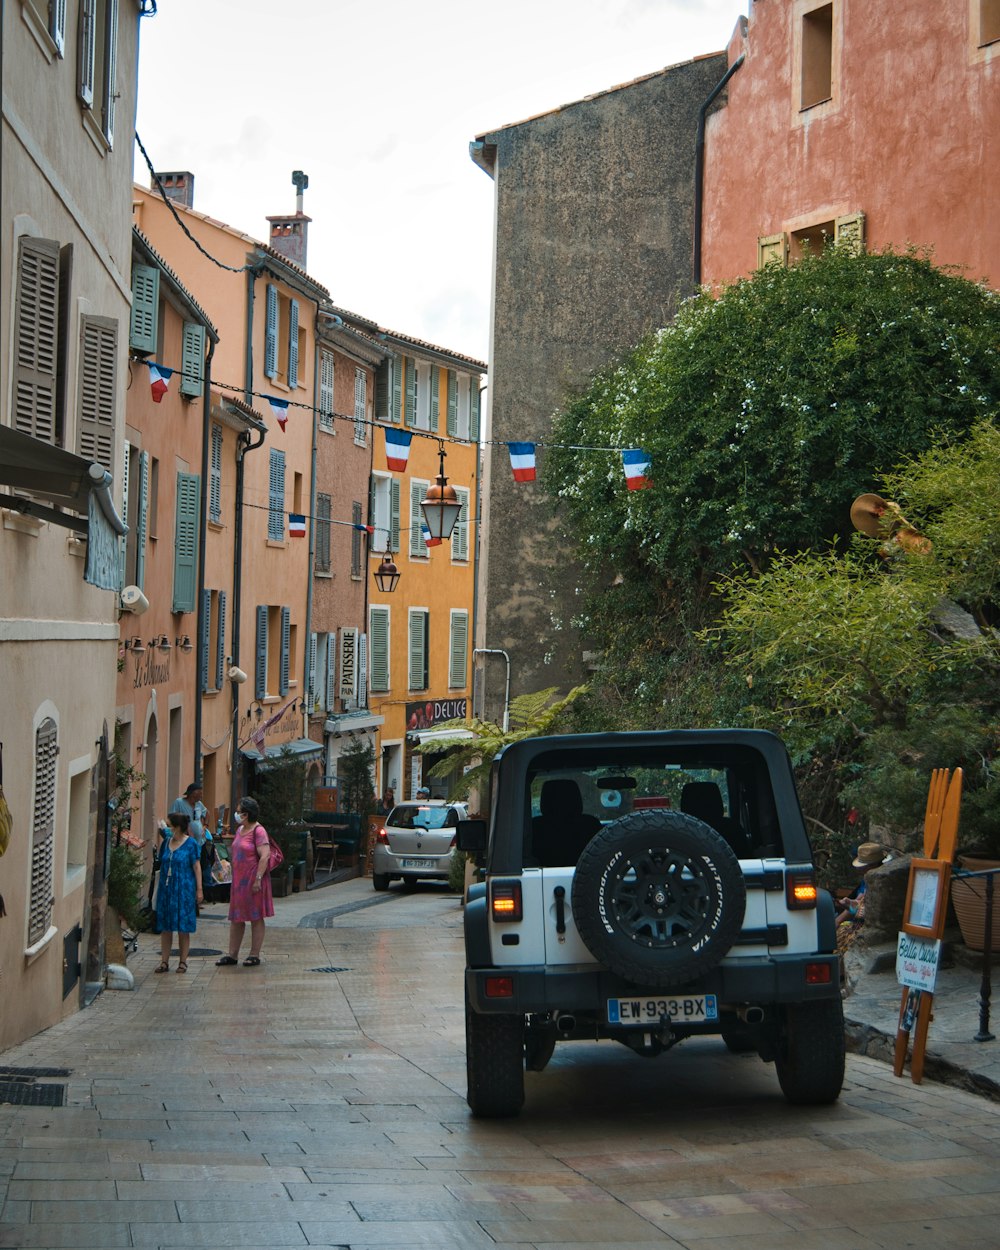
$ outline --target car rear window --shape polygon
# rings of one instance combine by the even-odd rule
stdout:
[[[450,807],[418,805],[420,806],[400,806],[393,809],[386,823],[390,826],[403,829],[422,828],[432,830],[453,826],[456,820],[455,808]]]

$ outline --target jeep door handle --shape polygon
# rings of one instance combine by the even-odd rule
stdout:
[[[554,892],[556,915],[556,932],[562,939],[566,933],[565,910],[565,889],[562,885],[554,887]]]

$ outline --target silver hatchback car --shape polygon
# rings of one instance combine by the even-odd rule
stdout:
[[[393,879],[401,877],[404,887],[413,886],[419,878],[448,879],[451,855],[456,843],[457,822],[468,817],[467,803],[450,803],[444,800],[424,799],[399,803],[393,808],[376,834],[373,853],[373,886],[376,891],[385,891]]]

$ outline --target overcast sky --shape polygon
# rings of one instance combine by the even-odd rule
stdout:
[[[681,61],[725,48],[746,0],[411,0],[159,0],[157,15],[142,20],[137,131],[158,170],[190,170],[195,176],[195,207],[264,241],[269,237],[266,216],[295,211],[294,169],[310,177],[303,208],[311,218],[307,268],[340,305],[396,330],[486,361],[488,348],[494,184],[469,158],[468,144],[478,135]],[[148,185],[146,163],[137,151],[136,179]]]

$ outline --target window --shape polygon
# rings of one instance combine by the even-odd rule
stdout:
[[[118,322],[105,317],[85,316],[81,318],[77,451],[80,456],[110,469],[114,465],[116,425]]]
[[[86,868],[90,821],[90,800],[91,796],[90,767],[84,767],[70,775],[65,868],[67,889],[72,887],[71,876],[83,874]]]
[[[418,418],[418,391],[416,362],[411,357],[404,357],[404,381],[405,397],[404,424],[408,427],[416,427]]]
[[[172,612],[191,612],[195,610],[196,593],[200,492],[200,479],[198,475],[178,472],[176,488],[175,549],[174,578]]]
[[[410,609],[408,625],[408,689],[412,691],[423,691],[429,688],[429,614],[426,609]]]
[[[402,378],[403,372],[397,359],[387,359],[377,367],[375,377],[375,420],[398,424],[402,415]]]
[[[467,375],[457,373],[453,370],[448,370],[447,416],[447,431],[449,436],[466,440],[470,438],[470,421],[471,411],[470,396],[473,389],[479,394],[474,380]]]
[[[355,373],[354,404],[354,442],[361,446],[366,446],[367,420],[367,377],[363,369],[356,368]]]
[[[222,464],[223,432],[220,425],[213,423],[211,429],[210,452],[210,481],[209,504],[209,520],[217,524],[221,523],[221,486]]]
[[[285,454],[282,450],[270,449],[269,474],[268,540],[273,541],[283,541],[285,537]]]
[[[863,251],[865,244],[865,213],[854,213],[831,220],[817,223],[792,232],[759,237],[757,242],[758,252],[758,268],[774,262],[784,265],[794,263],[810,252],[815,252],[830,244],[856,251]]]
[[[185,322],[183,329],[181,362],[182,366],[182,375],[179,388],[180,394],[188,398],[200,397],[204,390],[204,383],[206,330],[204,325],[192,322]]]
[[[82,104],[94,117],[108,146],[113,144],[116,102],[118,97],[117,74],[118,0],[81,0],[79,28],[79,93]]]
[[[316,499],[316,527],[315,570],[319,573],[329,573],[331,568],[331,495],[323,493],[318,493]]]
[[[431,396],[432,388],[431,384],[432,366],[425,362],[413,362],[413,381],[414,415],[413,420],[408,422],[413,428],[424,430],[431,430]],[[434,408],[435,419],[437,415],[437,404]]]
[[[762,268],[768,264],[776,262],[783,266],[787,265],[788,257],[787,235],[783,232],[776,235],[758,237],[757,267]]]
[[[335,375],[334,354],[323,350],[321,357],[319,405],[319,427],[330,432],[334,432],[334,389]]]
[[[34,18],[38,25],[50,38],[57,54],[62,58],[65,54],[66,0],[27,0],[26,10]]]
[[[204,589],[203,596],[204,631],[200,665],[201,690],[223,690],[225,676],[226,645],[225,641],[227,602],[226,591]]]
[[[802,18],[801,73],[800,109],[805,110],[830,99],[832,95],[833,50],[833,3],[827,3],[804,13]]]
[[[19,238],[14,341],[13,376],[14,428],[41,441],[57,446],[62,444],[62,423],[57,401],[57,378],[59,363],[60,258],[58,242],[24,235]]]
[[[371,541],[371,551],[380,553],[390,550],[394,552],[399,551],[400,515],[400,488],[398,480],[389,476],[374,473],[371,480],[370,522],[374,528]]]
[[[258,605],[256,612],[255,641],[256,645],[255,680],[255,698],[262,699],[269,696],[286,694],[290,686],[290,673],[293,661],[292,648],[292,630],[290,609],[284,606]]]
[[[390,608],[381,606],[371,606],[370,611],[370,625],[371,651],[370,674],[371,692],[376,693],[386,693],[391,689],[390,676]]]
[[[308,704],[314,715],[335,710],[337,693],[336,672],[337,638],[335,633],[316,633],[311,636],[309,658],[309,689],[307,697]]]
[[[470,493],[466,488],[456,487],[456,494],[461,503],[461,509],[451,537],[451,555],[453,561],[467,561],[469,557],[469,503]]]
[[[123,505],[129,532],[126,538],[124,580],[125,584],[136,584],[141,590],[144,586],[144,573],[148,528],[148,514],[150,471],[150,456],[130,444],[126,444],[124,496]]]
[[[361,501],[352,501],[352,521],[353,525],[351,551],[351,578],[360,580],[364,574],[363,539],[363,511]]]
[[[979,0],[979,19],[978,46],[984,46],[1000,39],[1000,0]]]
[[[32,841],[30,894],[28,924],[28,947],[34,946],[44,937],[50,926],[53,898],[53,860],[58,744],[58,733],[55,721],[47,716],[38,727],[35,736],[34,792],[32,816]]]
[[[464,610],[452,609],[450,616],[449,667],[449,689],[464,688],[467,684],[468,662],[468,612]]]
[[[426,481],[412,480],[410,486],[409,554],[411,559],[421,559],[425,560],[429,558],[429,549],[424,539],[423,530],[423,515],[420,506],[426,496],[429,486]]]

